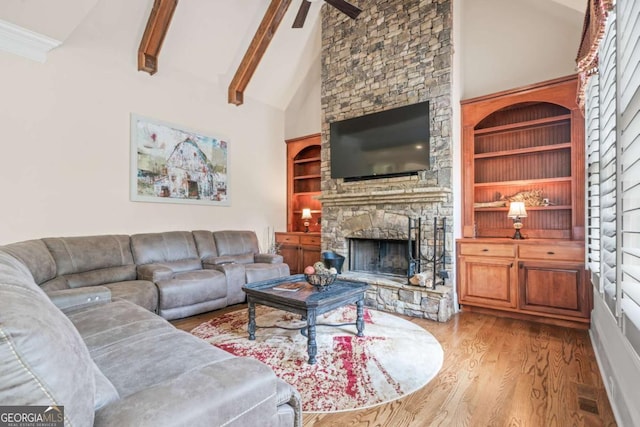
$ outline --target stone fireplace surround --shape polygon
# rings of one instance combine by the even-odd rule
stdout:
[[[451,85],[452,27],[451,0],[375,0],[355,3],[367,9],[362,19],[350,20],[326,6],[322,8],[321,99],[322,116],[321,153],[322,251],[332,250],[348,258],[348,238],[406,239],[408,234],[408,218],[422,218],[422,252],[426,255],[433,238],[433,216],[445,217],[448,224],[452,224],[452,196]],[[331,122],[427,100],[430,107],[430,169],[411,176],[349,182],[331,178],[329,128]],[[368,281],[372,286],[367,296],[367,304],[384,310],[445,321],[453,311],[451,283],[434,291],[409,285],[405,276],[397,280],[379,276],[366,277],[360,274],[354,279]],[[445,236],[447,248],[453,248],[453,237],[450,229]]]
[[[420,243],[422,253],[428,256],[433,240],[432,212],[437,212],[450,197],[451,190],[432,188],[427,191],[415,191],[383,193],[381,198],[375,191],[366,196],[353,197],[346,193],[338,197],[321,197],[323,207],[322,250],[332,250],[346,257],[344,266],[349,266],[349,239],[353,238],[364,239],[407,240],[409,233],[408,223],[410,218],[422,217],[422,239]],[[440,285],[434,290],[408,284],[406,276],[379,275],[360,272],[343,271],[342,278],[366,282],[372,285],[366,296],[366,305],[381,310],[430,319],[443,322],[448,320],[454,312],[453,290],[451,284]],[[432,267],[428,264],[423,264],[422,271],[430,274]],[[451,233],[446,236],[448,248],[452,248]]]

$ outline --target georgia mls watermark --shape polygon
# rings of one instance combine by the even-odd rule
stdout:
[[[64,406],[38,406],[21,405],[17,406],[0,406],[0,427],[64,427]]]

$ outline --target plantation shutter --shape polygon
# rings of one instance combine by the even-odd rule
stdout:
[[[599,293],[603,293],[599,279],[600,267],[600,195],[599,186],[600,182],[599,141],[599,76],[595,74],[589,78],[585,93],[587,101],[585,108],[585,114],[586,158],[587,192],[586,196],[587,206],[586,213],[587,235],[586,248],[587,262],[589,269],[592,273],[592,281],[598,284]]]
[[[619,215],[618,243],[619,241],[618,262],[621,269],[618,273],[618,279],[622,286],[621,308],[623,332],[637,353],[640,354],[640,2],[631,0],[618,0],[619,15],[618,32],[620,36],[618,42],[618,86],[619,164],[618,209]]]
[[[617,297],[616,278],[616,165],[617,150],[616,141],[616,13],[612,11],[607,22],[606,32],[599,49],[599,118],[600,132],[599,164],[600,223],[601,231],[600,256],[601,261],[600,272],[601,289],[606,303],[614,315],[618,315],[616,304]]]

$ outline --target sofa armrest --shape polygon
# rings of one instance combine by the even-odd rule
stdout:
[[[102,286],[91,286],[89,287],[85,287],[52,291],[47,294],[53,303],[61,310],[67,310],[87,307],[93,305],[106,303],[111,301],[111,292],[109,288]]]
[[[137,266],[137,278],[140,280],[145,280],[153,282],[157,282],[163,280],[168,280],[172,278],[174,274],[173,270],[167,266],[162,264],[145,264]]]
[[[235,261],[234,257],[230,256],[214,256],[216,257],[211,256],[213,257],[208,257],[202,260],[203,266],[207,265],[209,266],[213,266],[227,264],[231,264],[235,263]]]
[[[275,425],[277,413],[277,378],[269,367],[255,360],[237,357],[219,361],[185,373],[172,379],[140,391],[104,407],[96,412],[95,427],[133,425],[142,427],[147,426],[220,426],[224,425],[269,426]]]
[[[258,253],[260,254],[255,254],[255,262],[258,263],[269,263],[274,264],[283,262],[283,255],[264,253]]]
[[[206,269],[213,269],[224,273],[227,285],[227,305],[231,305],[244,302],[246,298],[246,296],[242,288],[246,283],[246,272],[244,264],[229,263],[219,264],[213,264],[203,263],[203,267]]]

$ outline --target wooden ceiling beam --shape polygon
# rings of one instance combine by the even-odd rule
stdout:
[[[155,0],[138,51],[138,70],[147,72],[151,75],[156,74],[158,67],[158,56],[178,2],[178,0]]]
[[[232,104],[239,105],[243,104],[243,94],[262,58],[286,12],[292,0],[272,0],[263,18],[261,23],[248,48],[230,84],[228,92],[228,102]]]

